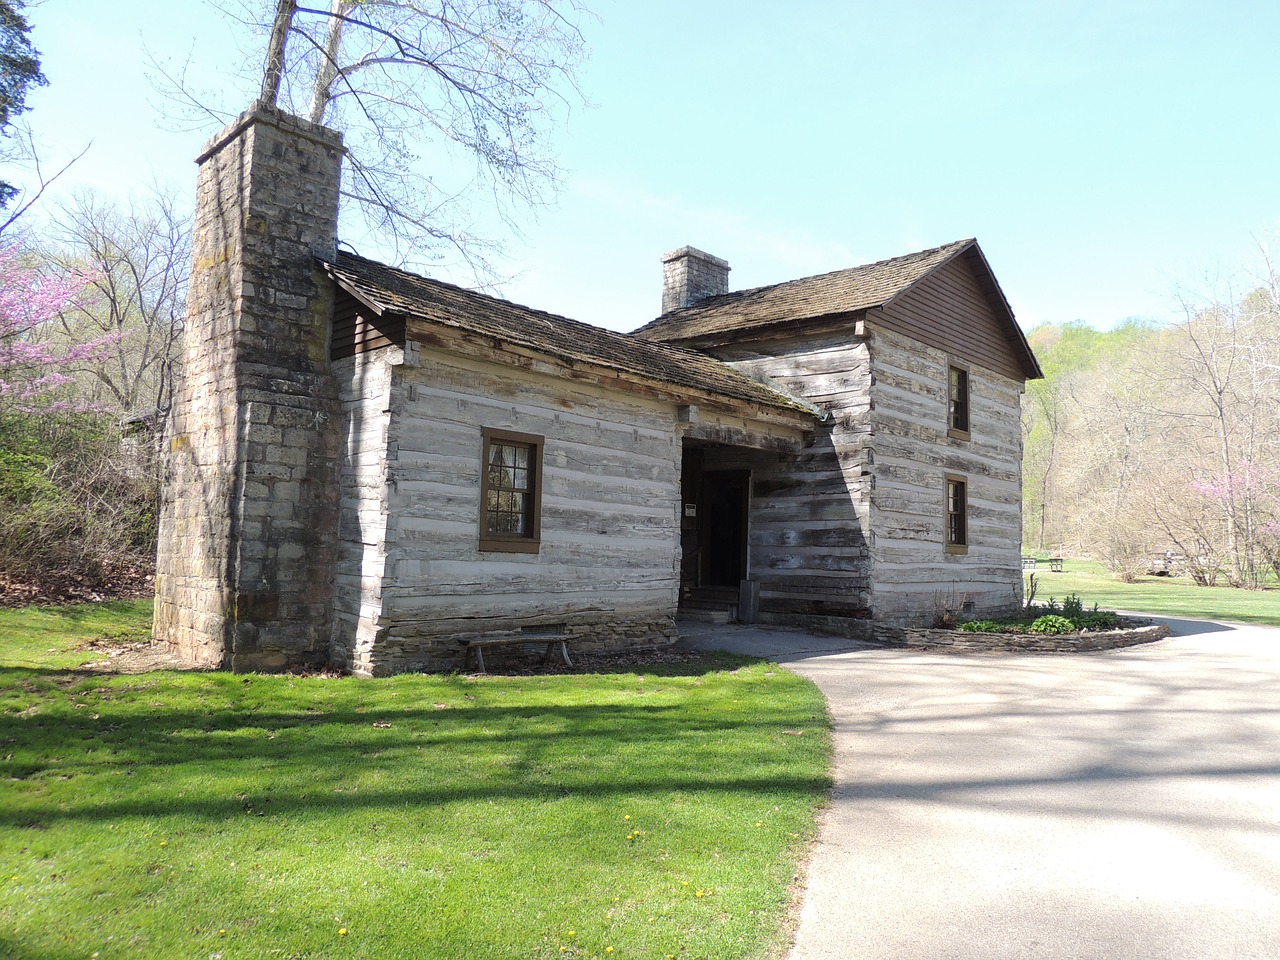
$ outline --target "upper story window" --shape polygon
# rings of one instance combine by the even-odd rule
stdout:
[[[959,439],[970,439],[970,378],[968,369],[951,363],[948,368],[948,436]]]
[[[945,552],[951,554],[967,554],[968,541],[967,520],[967,480],[963,477],[947,474],[945,478],[946,498],[946,529]]]
[[[540,545],[540,520],[543,437],[507,431],[483,429],[483,438],[479,550],[486,551],[537,553]]]

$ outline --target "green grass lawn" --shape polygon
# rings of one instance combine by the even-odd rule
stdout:
[[[58,668],[78,666],[90,661],[106,659],[104,655],[86,647],[94,640],[106,640],[121,644],[145,641],[150,638],[153,604],[151,600],[138,601],[120,601],[51,608],[0,609],[0,667]]]
[[[1062,573],[1052,573],[1045,569],[1036,571],[1037,589],[1036,602],[1045,602],[1052,596],[1060,601],[1065,596],[1076,592],[1090,608],[1096,602],[1102,609],[1120,609],[1162,615],[1222,620],[1280,626],[1280,589],[1246,590],[1227,587],[1199,587],[1186,578],[1141,576],[1135,584],[1127,584],[1115,579],[1100,562],[1068,560]]]
[[[793,877],[828,786],[829,728],[822,699],[813,685],[769,664],[725,657],[649,670],[527,677],[405,676],[376,680],[170,672],[110,677],[67,668],[86,659],[68,650],[107,630],[131,631],[146,618],[141,606],[5,613],[0,627],[0,956],[22,960],[160,957],[225,958],[740,958],[780,956]]]

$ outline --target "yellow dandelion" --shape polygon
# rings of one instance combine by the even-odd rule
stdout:
[[[614,947],[612,946],[607,946],[605,950],[606,954],[612,954],[614,951]]]
[[[624,815],[624,821],[630,821],[632,816],[628,815]]]
[[[343,927],[339,929],[338,934],[341,938],[347,936],[348,932],[347,928]]]
[[[755,825],[758,828],[762,827],[763,823],[758,821]]]
[[[225,935],[227,931],[226,930],[225,928],[220,928],[218,932],[219,932],[219,935]]]
[[[688,886],[690,885],[690,881],[685,880],[680,883],[684,886]]]
[[[163,847],[167,846],[167,841],[162,840],[159,844],[162,848]]]
[[[567,934],[568,937],[572,937],[576,936],[576,931],[572,930],[570,930]]]

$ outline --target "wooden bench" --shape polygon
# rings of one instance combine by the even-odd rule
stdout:
[[[1063,572],[1063,557],[1049,557],[1050,571],[1053,572]]]
[[[564,665],[569,667],[573,666],[567,650],[568,634],[562,630],[543,630],[531,629],[478,635],[468,638],[464,638],[459,641],[464,649],[464,670],[473,651],[478,672],[482,673],[486,672],[483,651],[486,647],[517,646],[545,644],[546,648],[542,659],[543,663],[549,662],[553,654],[557,651]]]
[[[1037,558],[1033,557],[1022,557],[1022,570],[1035,570],[1037,565]]]

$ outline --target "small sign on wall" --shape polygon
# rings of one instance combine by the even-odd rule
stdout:
[[[696,503],[684,503],[684,516],[687,518],[693,518],[697,516],[697,507]]]

